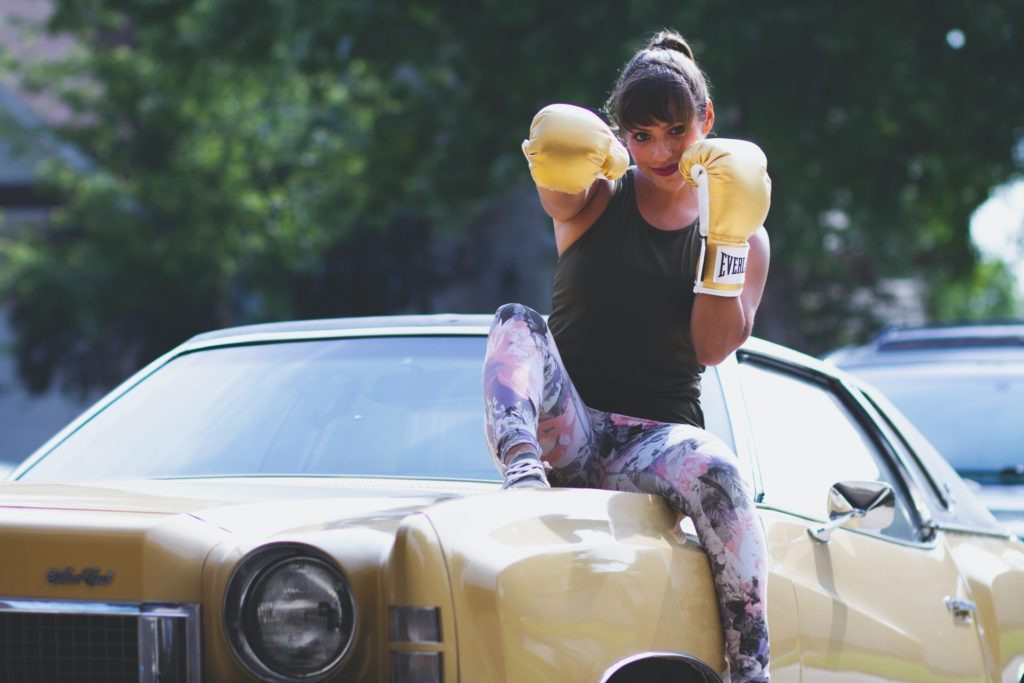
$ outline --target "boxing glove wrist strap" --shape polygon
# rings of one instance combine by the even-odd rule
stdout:
[[[699,213],[699,227],[701,234],[701,247],[696,266],[694,292],[729,297],[739,296],[744,282],[746,261],[749,250],[749,244],[730,244],[709,242],[708,231],[710,224],[710,196],[707,170],[700,164],[695,164],[690,168],[691,175],[697,186]],[[723,285],[732,287],[726,289],[720,288]]]

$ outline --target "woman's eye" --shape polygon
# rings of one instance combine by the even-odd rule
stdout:
[[[650,138],[649,134],[641,132],[633,133],[634,140],[638,142],[644,142]]]
[[[686,131],[686,127],[682,125],[678,125],[680,126],[675,126],[671,128],[670,132],[674,135],[683,135]]]

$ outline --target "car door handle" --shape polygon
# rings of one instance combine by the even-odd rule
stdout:
[[[944,601],[948,609],[953,613],[954,619],[957,623],[961,623],[968,624],[973,623],[973,615],[976,610],[976,603],[970,600],[953,598],[947,596]]]

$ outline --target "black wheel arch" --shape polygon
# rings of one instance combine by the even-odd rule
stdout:
[[[698,658],[682,653],[660,652],[647,652],[635,654],[619,661],[609,668],[601,679],[602,683],[722,683],[718,673],[706,663]]]

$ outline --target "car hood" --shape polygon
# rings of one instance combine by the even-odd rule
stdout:
[[[293,524],[306,527],[315,522],[329,523],[352,517],[377,516],[388,511],[403,516],[445,499],[495,489],[494,484],[483,483],[410,479],[260,477],[256,478],[221,478],[111,481],[60,483],[11,482],[0,485],[0,508],[122,513],[127,516],[187,514],[235,534],[258,528],[263,535],[291,529]]]
[[[200,605],[204,621],[204,659],[212,680],[239,680],[237,661],[217,641],[226,627],[224,609],[234,573],[245,562],[282,549],[335,559],[360,607],[360,645],[347,666],[353,680],[386,680],[387,625],[390,606],[438,606],[446,656],[454,657],[455,642],[467,655],[465,680],[496,680],[510,666],[509,681],[526,679],[518,664],[549,651],[553,638],[565,637],[566,662],[592,680],[646,643],[654,613],[681,650],[721,670],[722,641],[708,557],[696,542],[676,535],[673,513],[659,496],[615,491],[576,489],[500,491],[497,482],[323,478],[245,478],[57,483],[14,482],[0,485],[0,545],[9,561],[0,564],[0,603],[17,600]],[[583,646],[578,628],[580,604],[600,618],[586,627]]]
[[[403,518],[441,501],[496,488],[495,484],[421,480],[325,478],[222,478],[62,483],[9,482],[0,485],[0,544],[8,558],[18,558],[0,565],[0,588],[7,597],[28,596],[73,599],[148,600],[181,602],[198,601],[202,568],[215,547],[230,555],[254,544],[281,539],[296,539],[326,531],[343,538],[357,530],[373,536],[370,551],[376,554],[389,547]]]

